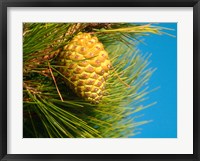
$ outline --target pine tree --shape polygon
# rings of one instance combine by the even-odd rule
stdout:
[[[136,47],[140,41],[140,37],[144,37],[150,34],[163,34],[163,28],[149,24],[115,23],[24,23],[23,26],[23,133],[24,137],[33,138],[37,137],[44,138],[107,138],[131,137],[137,134],[137,126],[150,122],[148,120],[140,122],[136,122],[137,114],[134,118],[132,115],[137,112],[153,105],[154,103],[144,106],[143,104],[149,92],[147,84],[155,69],[148,66],[150,55],[143,55]],[[76,82],[70,83],[72,75],[67,75],[69,67],[68,62],[72,60],[68,58],[66,53],[76,53],[78,49],[75,49],[74,39],[81,34],[87,34],[96,39],[102,47],[101,51],[108,53],[109,64],[109,68],[106,77],[98,75],[98,79],[104,79],[99,82],[104,84],[103,88],[98,88],[97,91],[104,91],[92,100],[92,94],[87,97],[83,93],[85,89],[81,91],[77,90]],[[74,65],[82,63],[86,60],[91,63],[93,59],[100,59],[99,53],[93,57],[86,58],[79,60],[73,60]],[[81,67],[80,73],[86,70],[84,67]],[[84,44],[87,39],[82,39]],[[70,44],[74,49],[69,49]],[[74,66],[73,72],[77,69]],[[88,46],[88,51],[92,49]],[[91,73],[87,75],[91,78]],[[104,69],[101,65],[99,68]],[[96,70],[94,65],[93,70]],[[87,47],[87,43],[84,47]]]

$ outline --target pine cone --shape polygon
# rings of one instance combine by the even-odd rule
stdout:
[[[99,42],[97,37],[93,37],[88,33],[80,33],[73,38],[69,44],[65,46],[59,56],[59,63],[62,67],[61,66],[60,71],[67,79],[67,83],[72,90],[80,97],[92,103],[98,103],[102,98],[104,94],[106,80],[109,74],[109,70],[111,66],[110,60],[109,59],[108,54],[105,50],[103,44]]]

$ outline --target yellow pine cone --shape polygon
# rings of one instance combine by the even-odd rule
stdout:
[[[73,38],[69,44],[65,46],[59,56],[59,62],[62,67],[60,69],[61,73],[68,79],[67,83],[74,92],[80,97],[92,103],[98,103],[102,98],[104,94],[106,80],[109,74],[109,70],[111,66],[110,60],[109,59],[108,54],[105,50],[103,44],[99,42],[97,37],[93,37],[88,33],[80,33]]]

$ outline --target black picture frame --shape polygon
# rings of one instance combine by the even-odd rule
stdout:
[[[3,161],[19,161],[23,160],[30,161],[37,160],[35,161],[46,160],[67,160],[82,161],[91,160],[118,161],[127,160],[152,161],[156,160],[165,161],[196,161],[200,160],[200,147],[199,149],[200,141],[199,137],[200,131],[200,101],[199,97],[200,87],[199,83],[200,77],[200,37],[200,0],[114,0],[57,0],[0,0],[0,22],[1,26],[0,31],[0,51],[0,94],[0,159]],[[45,154],[7,154],[7,8],[10,7],[65,7],[70,7],[193,7],[193,34],[194,39],[193,48],[193,84],[194,82],[193,91],[193,100],[194,104],[193,109],[193,139],[193,147],[194,151],[193,154],[61,154],[63,155]]]

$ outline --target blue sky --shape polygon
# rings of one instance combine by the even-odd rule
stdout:
[[[144,116],[137,119],[137,121],[152,120],[152,122],[138,127],[141,133],[133,137],[136,138],[177,138],[177,38],[171,37],[167,35],[153,35],[142,37],[146,45],[140,43],[137,48],[143,53],[152,53],[150,60],[152,61],[150,66],[158,69],[155,72],[152,76],[149,82],[151,89],[158,87],[160,87],[159,89],[149,94],[149,100],[143,103],[147,104],[153,102],[157,102],[157,104],[139,112],[135,114],[137,115],[144,114]],[[177,23],[159,23],[158,26],[166,27],[175,30],[173,31],[168,31],[166,32],[172,34],[177,37]]]

